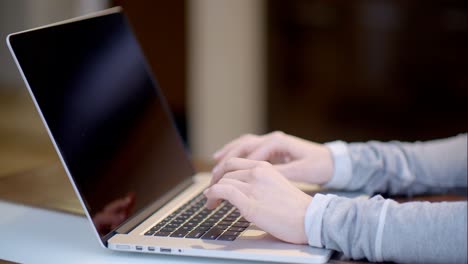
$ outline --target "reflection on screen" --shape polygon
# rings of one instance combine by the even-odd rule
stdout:
[[[118,13],[12,36],[10,40],[13,49],[63,158],[82,196],[100,234],[104,236],[131,216],[178,184],[191,176],[193,172],[180,139],[171,120],[168,115],[157,86],[151,76],[140,48],[133,35],[124,15]]]

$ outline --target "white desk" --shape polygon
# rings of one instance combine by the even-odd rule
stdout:
[[[224,263],[228,264],[239,263],[239,261],[191,257],[170,256],[147,254],[116,252],[101,247],[92,231],[90,224],[84,217],[16,204],[0,200],[0,259],[23,263],[148,263]],[[261,262],[252,262],[246,261],[242,263],[257,264]]]

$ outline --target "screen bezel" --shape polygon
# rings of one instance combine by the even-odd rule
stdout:
[[[121,14],[128,21],[126,16],[121,7],[114,7],[109,9],[70,19],[35,28],[14,33],[8,35],[6,39],[7,45],[20,73],[47,132],[67,175],[87,217],[93,227],[94,232],[103,247],[107,247],[107,242],[113,235],[127,233],[132,230],[142,222],[153,214],[160,208],[188,187],[194,183],[192,176],[196,173],[186,151],[187,161],[191,168],[191,175],[188,176],[169,191],[148,205],[104,236],[100,235],[94,224],[85,199],[81,194],[69,169],[63,157],[59,147],[50,130],[47,120],[43,114],[40,107],[18,60],[12,45],[12,39],[16,36],[43,29],[70,23],[74,23],[93,18],[116,14]],[[146,59],[143,60],[148,73],[154,85],[154,89],[158,89],[159,97],[163,109],[173,127],[176,128],[174,120],[166,100],[159,87]],[[180,133],[178,133],[179,142],[183,145]],[[135,37],[133,30],[129,24],[129,29]]]

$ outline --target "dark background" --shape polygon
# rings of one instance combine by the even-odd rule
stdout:
[[[321,141],[326,141],[338,138],[347,140],[388,139],[415,140],[450,136],[467,130],[466,107],[468,91],[468,16],[467,1],[315,1],[303,0],[285,1],[268,1],[268,120],[269,128],[282,130],[304,137]]]
[[[280,0],[265,1],[266,14],[267,86],[267,130],[280,130],[305,138],[321,142],[339,138],[350,141],[376,139],[422,140],[450,136],[467,130],[466,113],[466,104],[468,92],[468,9],[466,1],[450,0],[424,1],[408,1],[360,0],[356,1]],[[185,138],[187,134],[186,118],[187,28],[187,3],[183,1],[120,1],[113,2],[124,7],[174,113],[179,127]]]

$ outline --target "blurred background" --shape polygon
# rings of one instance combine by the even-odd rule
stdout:
[[[468,63],[468,2],[460,0],[358,0],[354,1],[306,0],[176,0],[170,1],[116,0],[0,0],[0,151],[0,175],[32,168],[57,161],[57,157],[4,41],[7,34],[118,5],[122,6],[127,14],[155,75],[169,102],[181,134],[196,160],[209,160],[212,153],[228,141],[244,133],[262,133],[279,130],[314,141],[323,142],[339,139],[350,141],[398,139],[406,141],[425,140],[453,135],[467,131]]]

